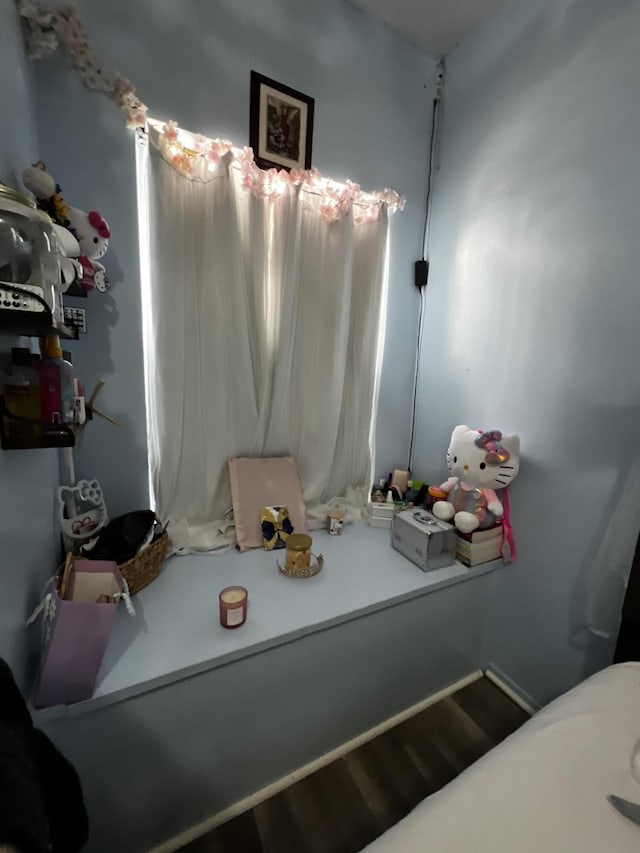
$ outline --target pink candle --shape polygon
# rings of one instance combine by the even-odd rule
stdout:
[[[247,614],[248,592],[245,587],[235,586],[231,586],[222,590],[219,595],[220,623],[224,628],[235,628],[239,627],[245,623]]]

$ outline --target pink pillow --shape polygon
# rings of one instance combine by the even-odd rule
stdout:
[[[290,518],[296,533],[307,533],[306,510],[304,502],[295,459],[291,456],[272,458],[242,458],[236,457],[228,459],[232,501],[235,525],[237,547],[241,551],[264,546],[260,516],[261,508],[267,506],[287,506]]]

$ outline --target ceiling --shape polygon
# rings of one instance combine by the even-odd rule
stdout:
[[[463,37],[492,12],[501,0],[352,0],[358,7],[374,16],[405,37],[432,58],[439,59],[457,45]]]

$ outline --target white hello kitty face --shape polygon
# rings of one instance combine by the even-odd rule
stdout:
[[[455,427],[447,454],[447,466],[452,476],[457,477],[464,482],[477,487],[497,490],[508,486],[518,473],[520,457],[520,442],[517,435],[503,436],[497,431],[490,433],[483,433],[463,425]]]
[[[70,223],[76,234],[83,255],[94,261],[100,259],[107,251],[109,244],[110,232],[107,224],[97,212],[92,211],[88,214],[76,208],[69,208],[68,215]]]
[[[82,246],[88,239],[89,244],[86,248],[86,252],[83,245],[83,250],[91,260],[98,260],[106,253],[109,243],[108,239],[103,238],[96,234],[89,234],[88,237],[80,241]]]

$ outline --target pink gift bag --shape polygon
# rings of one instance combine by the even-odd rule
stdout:
[[[44,645],[39,680],[34,702],[36,708],[77,702],[88,699],[92,696],[116,616],[119,601],[122,596],[130,609],[126,584],[115,562],[68,558],[64,573],[56,580],[54,591],[47,596],[41,607],[44,614]]]

